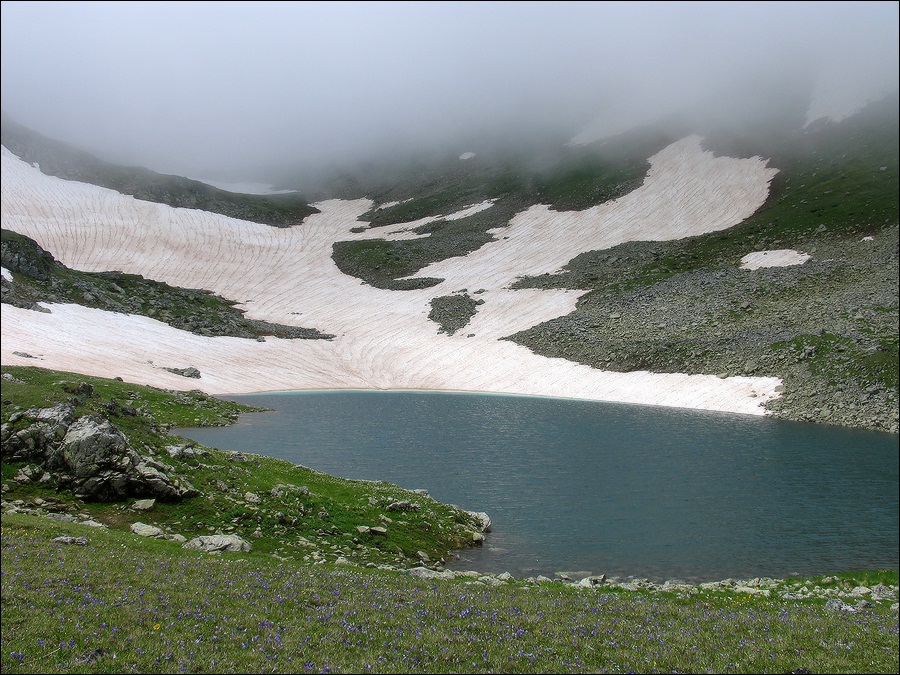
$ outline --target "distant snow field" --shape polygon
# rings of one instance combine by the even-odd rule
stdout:
[[[777,397],[778,378],[607,372],[561,359],[541,357],[503,337],[573,311],[582,292],[566,290],[509,290],[518,277],[556,271],[578,254],[639,240],[670,240],[726,229],[744,221],[764,203],[775,172],[764,160],[715,157],[702,149],[700,137],[687,137],[654,155],[645,182],[630,194],[583,211],[559,212],[538,204],[516,215],[507,225],[492,230],[495,239],[470,254],[432,264],[415,275],[445,279],[434,287],[409,291],[381,290],[341,273],[330,257],[334,242],[374,236],[375,230],[360,232],[358,217],[373,207],[371,200],[329,200],[315,205],[320,211],[293,228],[276,228],[201,211],[139,201],[99,187],[46,176],[2,148],[2,210],[4,226],[32,238],[68,267],[86,271],[120,270],[181,287],[206,289],[239,303],[249,318],[312,328],[334,335],[334,340],[257,340],[199,336],[146,317],[106,312],[74,305],[48,304],[49,313],[3,306],[1,363],[33,365],[176,389],[200,388],[212,394],[319,389],[426,389],[526,394],[713,410],[762,415],[767,401]],[[479,288],[483,303],[469,325],[453,335],[442,334],[428,316],[432,298],[460,292]],[[197,367],[202,378],[187,380],[164,369]],[[405,223],[380,236],[406,236],[413,223]],[[469,208],[490,208],[490,201]]]
[[[808,254],[789,249],[782,249],[778,250],[774,250],[755,252],[749,254],[743,257],[740,262],[740,268],[751,270],[770,267],[783,267],[804,264],[811,256]]]
[[[892,87],[884,83],[878,72],[874,71],[867,77],[865,71],[861,72],[853,68],[852,64],[846,61],[837,60],[833,67],[823,70],[815,85],[807,112],[805,126],[822,119],[834,122],[839,122],[859,112],[869,103],[880,100],[890,93]]]

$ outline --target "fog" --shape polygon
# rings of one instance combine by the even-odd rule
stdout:
[[[302,2],[2,2],[2,7],[2,108],[15,122],[119,164],[144,166],[157,171],[220,180],[264,180],[277,167],[329,168],[388,154],[433,149],[463,154],[492,139],[574,138],[587,127],[593,134],[611,133],[676,111],[703,109],[709,114],[732,114],[772,96],[818,85],[819,107],[829,115],[829,98],[836,106],[898,88],[898,2]]]

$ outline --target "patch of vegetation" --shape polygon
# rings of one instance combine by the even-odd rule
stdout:
[[[641,184],[650,166],[646,159],[678,138],[672,133],[640,131],[617,138],[599,148],[563,148],[537,161],[520,156],[503,156],[475,163],[439,164],[437,170],[421,170],[418,175],[402,174],[396,178],[397,184],[373,189],[374,198],[381,203],[399,202],[389,207],[376,207],[359,217],[373,228],[415,221],[427,217],[442,217],[482,201],[495,200],[491,208],[463,219],[452,221],[440,220],[417,227],[412,231],[429,236],[413,240],[387,241],[380,239],[335,243],[332,257],[342,272],[359,278],[376,287],[395,290],[423,287],[401,279],[417,272],[430,263],[468,254],[495,238],[487,231],[507,226],[514,215],[539,202],[558,210],[584,209],[628,193]]]
[[[334,243],[332,257],[339,269],[345,274],[358,277],[374,287],[393,290],[411,290],[434,286],[443,280],[434,278],[402,279],[416,272],[427,263],[423,261],[424,255],[424,248],[411,241],[391,241],[376,239],[377,240],[345,241]]]
[[[471,545],[476,524],[469,514],[425,496],[379,481],[356,481],[333,477],[289,462],[247,453],[232,453],[204,447],[168,433],[172,428],[230,424],[240,413],[260,410],[218,399],[199,391],[179,392],[43,369],[3,366],[2,419],[6,433],[17,433],[28,421],[18,416],[10,423],[11,414],[64,401],[75,404],[77,416],[96,414],[109,420],[124,433],[134,451],[170,465],[178,475],[186,478],[202,494],[179,502],[157,502],[152,511],[131,511],[131,504],[78,501],[66,490],[56,491],[51,483],[13,480],[26,463],[3,460],[4,499],[32,502],[39,497],[54,504],[58,512],[83,514],[114,529],[127,530],[132,522],[140,521],[189,538],[214,533],[234,533],[251,542],[255,551],[306,562],[332,561],[341,556],[358,564],[394,564],[408,559],[420,565],[423,558],[440,562],[451,550]],[[173,453],[170,448],[186,448],[191,453]]]
[[[243,311],[236,308],[234,303],[203,289],[186,289],[147,279],[140,275],[117,272],[90,273],[73,270],[63,265],[31,239],[15,232],[3,229],[0,233],[0,250],[2,254],[2,265],[13,273],[13,282],[1,281],[2,302],[23,308],[41,311],[37,303],[71,303],[113,312],[144,315],[164,322],[175,328],[206,336],[227,336],[255,339],[268,335],[284,338],[313,339],[332,339],[332,335],[322,333],[315,329],[291,326],[246,318]]]
[[[296,193],[270,195],[238,194],[225,191],[197,181],[178,176],[161,174],[139,167],[122,167],[99,160],[89,154],[43,136],[25,128],[3,115],[0,127],[0,138],[6,148],[29,164],[37,164],[43,173],[67,180],[83,182],[107,188],[147,201],[165,204],[174,207],[198,209],[248,221],[282,227],[298,226],[308,215],[319,212]]]
[[[414,274],[430,264],[472,252],[495,238],[487,231],[506,227],[513,216],[528,205],[517,196],[498,197],[491,208],[461,219],[451,221],[439,220],[413,228],[414,233],[428,236],[414,239],[389,241],[380,239],[335,242],[332,258],[343,273],[357,277],[376,287],[394,290],[404,290],[410,287],[408,281],[402,278]],[[471,205],[471,200],[452,210]],[[435,279],[428,286],[437,284],[441,280]],[[405,217],[397,222],[407,222]],[[389,223],[373,223],[373,226]],[[413,288],[424,287],[416,284]]]
[[[494,238],[487,230],[505,227],[518,209],[516,203],[506,199],[500,199],[489,208],[464,218],[450,221],[439,220],[416,227],[413,232],[426,236],[414,239],[400,240],[371,239],[367,240],[336,242],[333,246],[332,258],[343,273],[357,277],[378,288],[394,290],[406,290],[433,286],[443,280],[434,278],[404,279],[432,263],[468,253],[477,249]]]
[[[812,373],[824,379],[829,386],[845,386],[848,381],[859,380],[866,383],[878,383],[896,391],[898,387],[898,335],[889,336],[863,349],[856,341],[845,337],[824,332],[816,334],[807,334],[799,335],[787,343],[774,343],[773,348],[783,349],[807,362]]]

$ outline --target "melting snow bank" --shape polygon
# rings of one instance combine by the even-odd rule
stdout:
[[[202,288],[240,303],[248,318],[310,327],[335,336],[333,340],[305,340],[212,338],[181,331],[153,319],[62,304],[47,305],[48,313],[3,306],[2,364],[39,366],[175,389],[199,387],[212,394],[321,389],[420,389],[518,394],[642,404],[761,415],[781,384],[778,378],[603,371],[562,359],[543,357],[502,338],[573,311],[582,291],[508,289],[516,278],[556,270],[581,252],[613,247],[625,241],[675,239],[725,229],[743,221],[764,203],[775,171],[759,158],[733,159],[703,151],[700,137],[687,137],[654,155],[644,184],[629,195],[581,212],[556,212],[540,205],[522,212],[495,233],[497,238],[474,252],[435,263],[418,274],[446,280],[423,290],[395,291],[374,288],[340,272],[330,256],[334,242],[360,237],[358,217],[373,206],[370,200],[321,202],[301,226],[280,229],[205,212],[140,201],[100,187],[49,177],[2,149],[2,210],[5,227],[32,238],[64,264],[83,271],[119,270],[186,288]],[[431,299],[476,288],[483,303],[467,326],[453,335],[441,334],[428,316]],[[200,377],[188,380],[172,371],[198,373]],[[470,208],[489,209],[491,201]]]
[[[644,371],[625,373],[602,371],[564,360],[543,358],[512,342],[448,339],[449,349],[436,351],[430,343],[382,343],[378,340],[286,340],[268,337],[265,342],[236,338],[198,336],[144,316],[118,314],[69,304],[48,304],[46,313],[5,306],[3,310],[2,362],[6,365],[28,365],[103,377],[121,377],[126,381],[173,389],[198,388],[215,395],[276,391],[331,389],[419,389],[519,394],[676,407],[757,415],[765,414],[763,403],[776,397],[780,379],[760,377],[720,378],[714,375],[657,374]],[[188,368],[196,369],[200,377],[190,380],[171,371]],[[397,354],[397,361],[390,361],[389,354]]]

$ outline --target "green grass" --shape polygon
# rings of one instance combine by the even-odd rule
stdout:
[[[799,335],[788,343],[775,343],[773,347],[787,351],[795,356],[803,354],[813,373],[827,380],[829,385],[833,386],[853,378],[868,383],[877,382],[896,391],[898,387],[898,340],[897,335],[886,337],[875,350],[863,350],[852,340],[845,337],[827,333]]]
[[[185,478],[202,494],[181,502],[157,503],[152,511],[138,513],[128,509],[130,503],[82,502],[66,491],[54,492],[52,485],[10,482],[26,463],[2,461],[3,480],[12,487],[4,498],[31,500],[49,494],[71,512],[85,513],[101,523],[127,530],[133,522],[140,521],[189,538],[212,533],[235,533],[251,541],[256,550],[309,562],[345,557],[360,564],[395,564],[401,561],[417,561],[420,550],[436,561],[446,557],[450,550],[472,544],[474,523],[466,513],[425,496],[386,483],[344,480],[281,460],[250,453],[243,462],[235,454],[209,449],[209,454],[195,458],[171,458],[166,446],[193,444],[167,432],[174,427],[221,425],[233,422],[240,413],[256,409],[211,397],[199,391],[178,392],[35,368],[3,367],[3,372],[15,379],[3,381],[3,420],[11,434],[30,425],[28,417],[9,421],[11,414],[66,401],[75,403],[78,416],[95,413],[106,417],[125,434],[131,447],[141,454],[154,456],[173,467],[177,475]],[[420,505],[417,511],[388,510],[389,505],[403,500]],[[93,396],[73,394],[83,382],[93,388]],[[357,526],[386,528],[385,534],[358,532]],[[259,496],[258,504],[245,498],[247,492]]]
[[[882,602],[855,613],[825,611],[823,600],[788,600],[728,591],[665,592],[580,589],[557,582],[532,585],[517,581],[488,586],[466,578],[426,581],[392,571],[333,565],[303,565],[253,553],[213,556],[184,550],[170,542],[143,539],[129,533],[18,515],[2,517],[3,604],[0,661],[4,673],[33,672],[321,672],[548,673],[706,672],[785,673],[804,666],[814,673],[895,673],[898,655],[897,612]],[[831,578],[824,584],[844,589],[876,582],[897,585],[897,574],[884,572]],[[54,544],[49,540],[62,535],[87,537],[87,546]],[[823,579],[804,581],[810,588]]]
[[[885,599],[851,613],[825,610],[825,594],[880,584],[897,589],[897,570],[872,571],[776,582],[764,595],[718,586],[628,591],[612,586],[579,589],[571,584],[463,576],[445,580],[423,580],[397,571],[420,565],[419,550],[434,560],[471,541],[472,518],[455,508],[385,483],[339,479],[283,461],[250,454],[242,458],[212,449],[197,459],[169,458],[164,447],[185,442],[165,431],[173,426],[227,424],[251,408],[195,392],[177,392],[36,368],[4,367],[2,414],[5,432],[13,433],[27,422],[14,414],[66,400],[77,405],[79,414],[103,413],[125,432],[133,448],[162,457],[201,491],[199,496],[136,513],[130,503],[85,503],[47,484],[12,481],[23,463],[3,461],[4,501],[25,509],[42,507],[107,524],[106,529],[24,513],[3,514],[0,661],[3,672],[449,672],[788,672],[802,666],[814,672],[895,672],[898,655],[898,614]],[[189,537],[216,532],[238,533],[253,544],[251,552],[214,555],[184,550],[177,541],[144,538],[130,533],[129,525],[137,520]],[[420,504],[419,511],[388,510],[388,504],[403,499]],[[385,535],[358,533],[359,524],[384,526]],[[84,537],[86,545],[52,543],[59,536]],[[244,497],[248,491],[260,497],[259,504]]]

